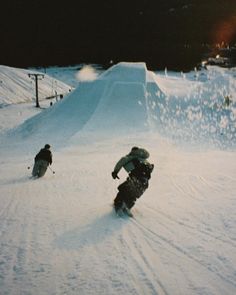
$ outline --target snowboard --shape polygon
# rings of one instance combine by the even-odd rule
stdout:
[[[133,217],[133,215],[130,210],[124,203],[121,208],[115,210],[116,213],[118,217]]]
[[[39,178],[38,176],[31,176],[33,175],[29,176],[29,179],[35,180]]]

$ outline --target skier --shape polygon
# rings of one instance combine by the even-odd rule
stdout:
[[[50,146],[49,144],[45,144],[44,148],[41,149],[35,157],[35,161],[32,173],[33,178],[34,177],[43,177],[46,172],[47,168],[50,163],[51,166],[52,162],[52,154],[50,150]]]
[[[116,197],[114,200],[114,205],[115,211],[119,214],[126,213],[130,216],[132,216],[130,209],[134,206],[136,199],[140,197],[148,187],[148,182],[151,177],[154,165],[149,163],[147,160],[149,156],[149,152],[142,148],[137,147],[133,147],[128,155],[125,156],[120,159],[115,166],[112,175],[113,179],[119,178],[118,174],[122,167],[128,172],[128,176],[125,182],[118,186],[118,192]]]

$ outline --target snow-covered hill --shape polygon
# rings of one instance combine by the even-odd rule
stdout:
[[[236,293],[236,218],[235,211],[236,199],[235,116],[235,79],[233,71],[211,68],[200,81],[191,73],[185,76],[174,73],[154,73],[147,70],[145,64],[122,63],[108,70],[93,81],[82,82],[72,93],[46,110],[41,110],[35,117],[35,108],[30,109],[28,104],[20,104],[0,109],[0,113],[11,118],[13,130],[0,121],[2,128],[8,133],[0,136],[0,221],[0,295],[36,294],[43,295],[113,294],[163,295],[232,295]],[[127,154],[134,145],[146,148],[150,153],[150,160],[155,166],[148,190],[137,202],[133,210],[134,218],[127,219],[117,218],[112,209],[112,203],[117,191],[117,187],[127,176],[123,169],[119,175],[121,180],[113,180],[110,173],[121,156]],[[52,144],[53,164],[42,179],[34,180],[29,178],[35,154],[46,143]],[[204,129],[213,131],[204,134],[208,146],[198,145],[202,141]],[[218,137],[219,122],[226,118],[220,127],[226,137]],[[225,95],[230,95],[230,105],[225,105]],[[25,109],[29,120],[24,122]]]
[[[68,94],[72,88],[71,86],[44,73],[36,71],[23,69],[14,68],[0,65],[0,107],[12,104],[26,102],[35,101],[36,94],[35,85],[35,81],[28,74],[39,74],[43,75],[43,79],[39,78],[38,85],[38,95],[39,101],[45,100],[46,98],[53,97],[57,94],[59,98],[59,96]]]

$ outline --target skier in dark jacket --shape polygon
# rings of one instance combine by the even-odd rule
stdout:
[[[123,210],[129,215],[131,216],[130,209],[134,206],[136,199],[140,197],[148,187],[148,182],[151,177],[152,172],[155,165],[148,163],[147,158],[149,157],[149,153],[143,148],[133,147],[129,154],[119,160],[115,166],[112,175],[113,179],[118,178],[119,171],[123,168],[127,171],[129,175],[125,182],[118,186],[119,191],[114,201],[114,207],[116,212],[118,213]]]
[[[52,154],[50,150],[50,145],[48,144],[46,144],[39,152],[35,157],[35,161],[32,173],[32,176],[37,177],[41,177],[45,174],[49,164],[51,165],[52,163]]]

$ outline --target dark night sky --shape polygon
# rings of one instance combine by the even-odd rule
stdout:
[[[236,0],[125,0],[92,0],[63,1],[15,0],[9,0],[1,4],[1,45],[0,64],[23,67],[34,65],[63,65],[92,62],[106,64],[111,60],[115,62],[124,61],[144,61],[152,67],[161,67],[168,66],[174,68],[184,64],[191,65],[197,62],[202,52],[201,43],[223,41],[236,42]]]

